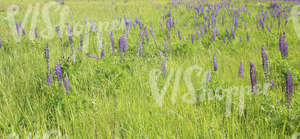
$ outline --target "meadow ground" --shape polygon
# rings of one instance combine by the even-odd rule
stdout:
[[[294,14],[293,11],[300,13],[295,3],[285,2],[278,2],[278,7],[270,8],[270,2],[238,1],[231,2],[219,1],[187,1],[143,0],[133,1],[105,0],[101,1],[73,0],[63,2],[28,0],[0,0],[0,137],[27,137],[94,138],[258,138],[291,138],[300,135],[300,41],[299,16]],[[249,69],[252,62],[255,69]],[[112,51],[112,39],[115,43]],[[55,27],[61,27],[58,32]],[[253,93],[253,87],[258,88]]]

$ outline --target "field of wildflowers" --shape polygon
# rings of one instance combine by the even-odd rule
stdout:
[[[9,0],[0,0],[0,138],[7,138],[113,138],[257,138],[300,138],[300,9],[299,0],[287,1],[211,0],[66,0]]]

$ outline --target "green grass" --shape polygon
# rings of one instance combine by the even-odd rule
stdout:
[[[218,37],[215,42],[210,41],[211,33],[206,34],[205,38],[197,38],[193,45],[189,34],[195,33],[192,11],[187,11],[184,5],[180,5],[179,9],[171,9],[177,20],[176,27],[181,30],[182,36],[186,36],[187,40],[178,41],[176,30],[172,30],[168,45],[167,62],[167,77],[159,75],[157,80],[159,91],[163,88],[168,77],[174,73],[160,107],[156,102],[150,86],[149,80],[153,78],[149,73],[155,69],[161,70],[164,56],[160,56],[160,51],[164,50],[164,38],[166,30],[164,21],[164,32],[162,32],[159,23],[168,10],[163,8],[167,1],[117,1],[113,2],[109,1],[66,1],[65,6],[70,8],[74,17],[74,21],[67,19],[73,27],[75,23],[84,24],[85,16],[90,21],[114,21],[114,15],[123,19],[124,15],[130,17],[133,22],[136,16],[150,28],[151,20],[156,36],[157,45],[153,40],[149,31],[150,41],[144,43],[143,56],[136,55],[139,39],[139,29],[130,30],[128,39],[129,49],[122,58],[118,55],[114,56],[111,52],[108,30],[103,31],[103,45],[106,51],[106,55],[103,60],[98,60],[87,57],[83,52],[76,51],[79,44],[79,36],[74,36],[76,63],[63,63],[64,69],[70,79],[71,93],[67,96],[64,86],[60,86],[56,80],[54,68],[57,61],[61,62],[62,50],[56,32],[54,39],[29,40],[27,36],[23,36],[20,42],[14,41],[6,18],[7,8],[12,4],[16,4],[22,7],[17,15],[17,21],[22,21],[27,9],[30,4],[34,5],[37,1],[33,0],[13,1],[0,0],[0,36],[3,41],[3,45],[0,49],[0,137],[5,138],[14,133],[25,139],[30,133],[41,137],[51,130],[55,130],[71,138],[289,138],[295,133],[300,132],[300,109],[299,105],[300,65],[300,42],[296,35],[292,21],[279,29],[275,20],[272,32],[257,30],[254,19],[250,20],[247,25],[251,41],[246,42],[246,33],[241,22],[236,35],[236,39],[225,44],[223,42],[223,37]],[[229,91],[223,90],[216,93],[217,88],[229,89],[235,87],[243,88],[250,85],[250,60],[255,64],[257,81],[260,86],[268,85],[272,79],[275,83],[275,88],[266,90],[266,93],[253,94],[248,91]],[[198,97],[196,103],[188,103],[182,98],[189,90],[185,80],[188,74],[187,69],[196,65],[202,68],[201,74],[197,77],[197,70],[193,71],[191,75],[191,81]],[[290,109],[286,108],[285,89],[285,74],[287,70],[291,71],[294,81],[294,94]],[[278,48],[278,38],[281,31],[286,31],[289,54],[287,59],[282,60]],[[44,56],[45,43],[49,42],[50,56],[50,66],[54,81],[52,86],[47,86],[47,68]],[[269,80],[265,78],[261,60],[261,45],[265,45],[269,60],[270,75]],[[97,40],[98,34],[90,33],[89,53],[100,56]],[[50,13],[53,30],[59,22],[59,11]],[[63,37],[64,47],[64,55],[69,55],[71,50],[67,36],[65,33]],[[125,31],[113,29],[116,47],[118,47],[118,38]],[[244,78],[238,78],[238,70],[240,62],[244,63]],[[209,68],[212,72],[212,82],[205,84],[204,79]],[[255,3],[248,3],[249,9],[253,16],[257,14],[257,8]],[[217,73],[213,71],[213,56],[217,53],[218,69]],[[39,31],[44,30],[46,25],[39,15],[39,21],[37,25]],[[240,95],[244,93],[244,104],[243,115],[240,111]],[[200,89],[204,87],[213,90],[213,94],[206,94]],[[231,105],[230,114],[225,113],[229,99],[231,97]],[[225,29],[220,23],[218,27],[221,36],[225,35]],[[180,73],[178,85],[174,84],[176,72]],[[232,19],[227,16],[226,25],[232,26]],[[178,87],[177,96],[172,95],[174,87]],[[31,18],[24,28],[29,30]],[[220,95],[224,98],[218,99],[210,96]],[[242,16],[248,20],[248,15],[241,14]],[[40,2],[41,8],[46,2]],[[283,5],[291,6],[291,4],[283,3]],[[204,93],[205,99],[200,100]],[[242,35],[243,42],[239,42]],[[266,22],[271,22],[267,17]],[[176,103],[172,103],[175,97]],[[140,9],[138,13],[136,6]],[[160,5],[161,9],[156,8]]]

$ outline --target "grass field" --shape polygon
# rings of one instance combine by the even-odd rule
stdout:
[[[108,0],[96,1],[80,0],[52,1],[24,0],[0,0],[0,137],[41,138],[107,138],[221,138],[293,138],[300,137],[300,37],[299,20],[297,4],[290,2],[277,2],[278,7],[270,8],[271,3],[238,0],[229,2],[223,1],[206,1],[126,0]],[[251,70],[250,62],[255,66]],[[114,46],[112,50],[112,39]]]

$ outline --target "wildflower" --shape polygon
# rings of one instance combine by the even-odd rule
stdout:
[[[110,31],[109,36],[110,36],[111,44],[112,53],[114,53],[114,49],[115,45],[114,47],[115,43],[114,40],[113,33],[114,32]]]
[[[47,73],[47,80],[48,86],[51,86],[53,81],[52,77],[52,73],[50,72],[51,73]]]
[[[164,76],[166,76],[166,63],[167,65],[166,61],[167,63],[166,59],[167,58],[165,58],[162,64],[162,71]]]
[[[142,55],[143,50],[143,46],[142,42],[139,42],[139,46],[138,51],[139,55]]]
[[[105,54],[105,50],[106,49],[102,48],[101,57],[101,59],[104,59]]]
[[[291,97],[293,96],[293,81],[292,76],[290,72],[289,70],[286,76],[286,98],[288,106],[289,106],[291,101]]]
[[[55,66],[55,70],[57,78],[57,79],[59,82],[60,84],[62,80],[62,71],[60,62],[57,62]]]
[[[47,64],[49,63],[49,50],[48,43],[46,43],[46,46],[44,50],[44,54]]]
[[[144,29],[144,33],[146,37],[147,41],[149,41],[149,37],[147,29],[147,25]]]
[[[62,35],[60,30],[60,26],[56,26],[56,32],[57,32],[60,39],[62,39]]]
[[[182,39],[180,30],[178,30],[178,34],[179,40],[183,40]]]
[[[35,38],[38,39],[39,38],[38,33],[37,27],[35,27]]]
[[[240,64],[238,76],[241,78],[243,78],[244,74],[243,76],[244,69],[242,61]]]
[[[265,71],[265,73],[268,73],[268,57],[265,51],[264,45],[261,49],[262,62],[263,68]]]
[[[0,49],[2,46],[2,40],[0,36]]]
[[[250,74],[251,82],[252,92],[255,93],[256,93],[257,89],[257,82],[256,78],[255,67],[253,63],[251,61],[250,66]]]
[[[66,74],[66,77],[64,79],[64,85],[66,92],[67,95],[71,94],[70,93],[70,84],[68,76]]]
[[[119,40],[119,50],[122,54],[123,53],[128,49],[128,44],[127,40],[124,35],[122,35]]]
[[[191,34],[192,42],[193,45],[195,38],[195,34]]]
[[[209,69],[206,76],[206,82],[211,82],[212,81],[211,78],[211,71]]]
[[[214,71],[217,71],[217,62],[216,55],[215,53],[213,57]]]

